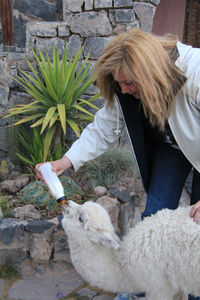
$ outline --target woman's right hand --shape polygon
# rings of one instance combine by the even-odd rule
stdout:
[[[52,171],[54,171],[58,176],[62,174],[64,171],[72,166],[72,164],[68,157],[64,156],[61,159],[50,162],[48,163],[50,163],[52,167]],[[35,169],[38,179],[42,180],[45,183],[44,179],[40,171],[40,166],[47,162],[43,162],[45,163],[40,163],[35,166]]]

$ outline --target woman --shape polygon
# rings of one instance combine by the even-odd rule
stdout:
[[[190,215],[196,223],[200,218],[200,195],[200,153],[199,149],[200,139],[200,50],[179,42],[175,36],[169,35],[160,37],[144,32],[140,29],[134,28],[117,36],[110,41],[97,61],[96,68],[97,85],[105,99],[105,107],[96,113],[94,122],[86,127],[81,136],[72,146],[62,159],[52,162],[53,169],[58,175],[71,166],[76,170],[87,161],[95,158],[107,150],[119,137],[125,123],[127,129],[147,196],[146,207],[142,217],[148,216],[163,208],[175,209],[178,205],[182,190],[190,170],[194,168],[194,181],[191,203],[198,202],[193,206]],[[42,178],[39,169],[40,164],[35,167],[39,178]]]

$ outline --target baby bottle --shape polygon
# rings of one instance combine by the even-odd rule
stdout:
[[[66,197],[64,194],[64,189],[56,173],[52,171],[52,167],[50,163],[46,163],[42,165],[41,164],[40,169],[41,173],[47,185],[52,196],[56,199],[58,203],[60,203],[64,205],[66,201]]]

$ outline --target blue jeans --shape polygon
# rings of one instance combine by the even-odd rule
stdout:
[[[147,216],[149,216],[164,208],[175,209],[178,207],[179,202],[184,185],[188,175],[192,167],[191,165],[180,150],[173,148],[166,143],[162,143],[156,148],[152,158],[152,168],[151,172],[150,177],[149,189],[146,201],[146,206],[145,210],[142,214],[142,219]],[[189,296],[189,300],[200,300],[200,297]],[[200,194],[199,199],[200,201]]]

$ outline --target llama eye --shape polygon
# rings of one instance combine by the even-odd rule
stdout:
[[[79,216],[79,220],[82,224],[84,221],[84,219],[82,214],[80,214]]]

